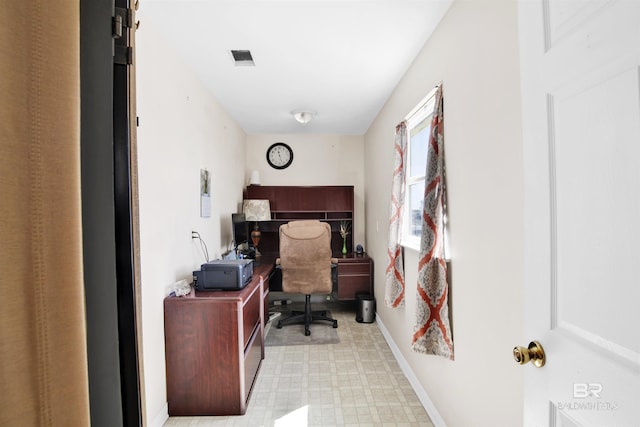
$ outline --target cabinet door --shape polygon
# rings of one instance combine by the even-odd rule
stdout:
[[[260,323],[262,307],[261,306],[262,302],[261,298],[262,290],[257,286],[249,298],[244,304],[242,311],[243,325],[242,323],[243,341],[243,348],[246,348],[252,333],[256,326]]]
[[[245,193],[245,198],[269,199],[271,204],[271,210],[277,212],[292,211],[290,212],[313,211],[321,212],[328,211],[353,211],[354,203],[354,186],[247,186]]]
[[[354,208],[354,188],[350,186],[348,187],[332,187],[327,190],[324,209],[328,211],[347,211],[352,212]]]
[[[251,391],[263,358],[263,337],[260,326],[257,325],[252,335],[249,343],[245,351],[244,358],[244,380],[243,403],[241,409],[241,414],[245,413]]]

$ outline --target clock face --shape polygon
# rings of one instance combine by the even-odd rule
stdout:
[[[279,142],[275,143],[268,148],[266,155],[267,161],[269,165],[276,169],[284,169],[291,165],[293,158],[293,152],[291,148],[286,144]]]

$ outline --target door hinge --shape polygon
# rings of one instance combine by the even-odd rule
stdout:
[[[133,48],[128,46],[120,46],[116,45],[114,53],[114,63],[122,65],[129,65],[133,64]]]
[[[134,13],[132,9],[128,8],[123,8],[115,7],[115,14],[112,18],[112,36],[114,40],[114,63],[125,65],[129,65],[133,63],[133,49],[130,44],[130,36],[129,32],[133,25],[133,19]]]
[[[115,16],[112,17],[112,33],[113,37],[117,39],[121,38],[124,34],[124,29],[129,29],[133,27],[133,10],[130,8],[123,8],[115,7]]]

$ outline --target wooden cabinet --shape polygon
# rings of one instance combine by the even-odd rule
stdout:
[[[338,257],[338,300],[355,300],[358,294],[364,294],[373,296],[373,261],[366,253],[361,255],[351,253],[342,257]]]
[[[270,265],[254,266],[254,276],[250,283],[241,291],[226,291],[194,292],[185,297],[169,297],[164,300],[165,322],[165,341],[168,407],[169,415],[176,416],[215,415],[236,415],[245,413],[252,388],[264,355],[264,331],[265,309],[264,286],[272,270]]]

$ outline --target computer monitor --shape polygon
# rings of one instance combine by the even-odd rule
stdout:
[[[245,213],[232,213],[233,235],[233,239],[236,250],[239,246],[249,242],[249,237],[248,224],[245,218]]]

